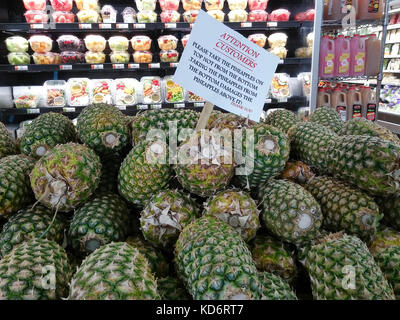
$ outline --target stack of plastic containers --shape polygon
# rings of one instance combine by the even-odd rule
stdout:
[[[297,48],[295,52],[295,56],[299,58],[311,58],[312,56],[313,38],[313,33],[309,33],[307,36],[306,40],[307,42],[307,47],[303,47]]]
[[[100,9],[98,2],[98,0],[75,0],[76,5],[79,11],[77,14],[78,21],[82,23],[97,23],[101,22]]]
[[[183,9],[186,11],[183,14],[183,18],[185,22],[190,23],[194,23],[196,20],[198,13],[201,8],[202,2],[202,0],[182,0]]]
[[[155,23],[157,20],[157,15],[155,12],[156,4],[156,0],[136,0],[136,5],[138,10],[137,17],[137,21],[140,23]]]
[[[275,34],[271,34],[268,38],[268,41],[270,48],[268,51],[282,59],[286,58],[287,54],[286,44],[287,42],[287,35],[284,33],[273,33]]]
[[[83,41],[75,36],[71,35],[62,35],[57,39],[57,43],[59,48],[61,52],[61,64],[66,64],[85,63],[85,57],[83,53],[84,49]]]
[[[187,34],[181,38],[181,42],[184,49],[185,48],[187,43],[189,40],[190,34]]]
[[[223,11],[222,10],[224,6],[224,1],[226,0],[205,0],[205,7],[207,11],[208,14],[217,20],[221,22],[223,22],[225,17],[225,15]]]
[[[248,16],[248,21],[255,22],[263,22],[267,21],[268,15],[266,11],[268,3],[268,0],[249,0],[248,3],[250,11],[249,15]]]
[[[71,12],[73,7],[73,0],[50,0],[51,5],[54,10],[52,14],[52,18],[55,23],[71,23],[75,22],[75,15]]]
[[[122,36],[114,36],[108,39],[109,46],[112,52],[110,55],[110,59],[111,63],[128,63],[130,59],[130,55],[128,51],[129,47],[129,41],[126,37]]]
[[[18,36],[13,36],[6,39],[6,46],[9,52],[8,56],[8,60],[11,65],[21,65],[30,64],[30,56],[27,52],[29,48],[29,46],[28,42],[25,38]]]
[[[47,36],[39,35],[33,35],[29,40],[30,45],[32,50],[34,51],[33,58],[35,64],[61,64],[60,54],[52,52],[50,52],[53,47],[53,43],[52,39]]]
[[[160,61],[163,62],[178,62],[179,56],[179,52],[175,49],[177,48],[178,40],[175,36],[171,35],[165,35],[158,38],[158,45],[161,51],[160,52]]]
[[[267,40],[267,38],[264,34],[258,33],[256,34],[252,34],[248,36],[248,40],[249,40],[262,48],[264,48]]]
[[[230,10],[231,10],[228,14],[228,18],[230,22],[246,22],[248,18],[248,14],[246,10],[245,10],[247,6],[247,0],[228,0],[228,5]]]
[[[150,51],[151,47],[152,40],[147,36],[134,36],[131,40],[131,45],[134,51],[133,58],[135,63],[151,63],[153,58],[152,52]]]
[[[106,58],[104,51],[106,47],[106,39],[103,37],[99,35],[88,35],[84,40],[86,48],[90,51],[85,52],[85,59],[87,63],[95,64],[104,63]]]
[[[103,23],[116,23],[117,17],[117,12],[112,5],[104,5],[101,10],[101,14]]]
[[[175,23],[180,21],[180,14],[178,11],[179,9],[179,5],[180,1],[178,0],[161,0],[159,1],[162,12],[160,13],[161,22],[166,23]]]
[[[131,7],[127,7],[122,11],[122,15],[124,23],[135,23],[136,21],[136,11]]]
[[[46,10],[46,0],[23,0],[24,5],[27,11],[24,13],[27,23],[47,23],[49,19],[49,17],[45,10]]]

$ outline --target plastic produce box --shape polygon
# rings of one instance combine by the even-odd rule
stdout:
[[[98,64],[105,63],[106,57],[106,55],[102,52],[97,52],[87,51],[85,54],[85,59],[86,63],[93,64]]]
[[[113,80],[109,79],[94,79],[96,80],[91,80],[90,84],[91,90],[91,102],[94,104],[112,104],[113,100],[112,88]]]
[[[59,53],[50,52],[42,53],[35,52],[32,57],[35,64],[40,65],[60,64],[61,62],[61,58]]]
[[[179,0],[159,0],[159,3],[162,11],[166,11],[170,10],[177,11],[179,10],[179,6],[180,2]]]
[[[262,10],[252,10],[254,11],[250,11],[248,15],[248,21],[253,22],[266,22],[268,18],[268,14],[266,11]]]
[[[73,106],[88,106],[90,103],[90,80],[87,78],[70,78],[67,83],[67,89],[68,105]]]
[[[271,97],[279,100],[282,99],[287,99],[291,97],[290,82],[290,77],[288,74],[284,73],[276,73],[273,78],[272,80],[271,87]]]
[[[117,12],[112,5],[106,5],[102,7],[101,12],[102,19],[103,23],[116,23],[117,21]]]
[[[230,10],[245,10],[247,6],[247,0],[228,0],[228,6]]]
[[[130,59],[130,53],[127,51],[113,51],[110,55],[110,59],[111,63],[115,63],[120,64],[124,63],[129,63]]]
[[[165,76],[163,80],[164,90],[165,102],[170,103],[179,103],[184,102],[184,92],[183,88],[174,82],[173,82],[172,78],[174,77],[170,76]]]
[[[92,10],[99,11],[99,7],[98,0],[75,0],[75,3],[78,10]]]
[[[55,11],[71,11],[73,7],[73,0],[50,0],[50,3],[52,7]]]
[[[17,97],[15,97],[14,101],[13,101],[16,108],[19,109],[35,108],[38,106],[40,98],[36,95],[32,94],[27,93],[29,94],[24,94]]]
[[[174,50],[177,48],[178,40],[175,36],[171,35],[166,35],[159,37],[157,41],[159,46],[160,50]]]
[[[135,23],[136,21],[137,16],[136,15],[136,11],[131,7],[127,7],[123,10],[122,15],[124,24],[125,23]]]
[[[65,52],[61,52],[61,63],[64,64],[70,64],[85,63],[85,56],[83,53],[74,51],[63,51]]]
[[[215,19],[220,22],[223,22],[225,18],[225,13],[223,11],[219,10],[210,10],[206,12]]]
[[[71,12],[59,11],[57,11],[52,13],[52,17],[54,22],[57,23],[74,23],[75,21],[75,14]]]
[[[154,11],[155,11],[156,7],[156,0],[135,0],[136,6],[139,11],[147,10]]]
[[[157,15],[154,11],[148,10],[142,10],[144,11],[139,11],[137,14],[137,21],[140,23],[153,23],[157,22]]]
[[[30,37],[29,42],[31,49],[35,52],[41,53],[45,53],[51,51],[53,46],[53,42],[51,38],[47,36],[39,35],[35,35]]]
[[[182,0],[182,4],[183,8],[185,11],[194,10],[200,10],[202,5],[202,0]]]
[[[102,52],[106,49],[106,45],[107,41],[106,40],[103,36],[97,35],[87,35],[84,40],[86,48],[90,51],[95,52]]]
[[[248,4],[249,8],[250,11],[257,10],[266,10],[268,5],[268,0],[248,0]]]
[[[185,11],[183,14],[183,18],[184,22],[189,23],[194,23],[196,21],[199,11],[200,10],[191,10],[189,11]]]
[[[58,45],[60,51],[75,51],[84,52],[85,50],[85,46],[83,40],[80,39],[75,36],[71,35],[61,35],[56,41]]]
[[[161,22],[164,23],[175,23],[180,21],[180,17],[181,17],[180,13],[178,11],[174,11],[171,10],[167,11],[162,11],[160,15]]]
[[[124,106],[122,105],[130,106],[134,105],[138,103],[138,93],[139,83],[136,79],[126,78],[120,79],[114,79],[115,104],[118,106]]]
[[[97,23],[101,22],[101,18],[99,13],[97,11],[93,10],[82,10],[77,13],[77,15],[78,21],[81,23]]]
[[[49,21],[49,17],[47,13],[43,11],[31,10],[26,12],[25,11],[24,15],[27,23],[46,23]]]
[[[248,36],[248,40],[256,44],[262,48],[264,48],[266,43],[267,39],[266,35],[259,33],[255,34],[252,34]]]
[[[161,63],[162,62],[167,62],[174,63],[178,62],[179,58],[179,52],[175,50],[161,50],[159,54]]]
[[[66,82],[63,80],[49,80],[44,83],[44,95],[47,108],[48,107],[64,107],[66,104]]]
[[[131,45],[133,49],[133,50],[142,51],[149,51],[151,48],[152,41],[150,37],[146,36],[133,36],[131,40]]]
[[[224,6],[224,0],[205,0],[205,7],[207,11],[214,10],[222,10]]]
[[[288,37],[287,36],[285,33],[277,32],[279,33],[274,33],[269,36],[268,39],[269,46],[272,48],[279,47],[284,47],[286,46]]]
[[[14,65],[23,65],[30,64],[31,59],[29,54],[25,52],[12,52],[8,54],[7,57],[9,64]]]
[[[26,10],[32,10],[45,11],[46,9],[46,0],[23,0],[24,5]]]
[[[148,104],[157,103],[161,103],[162,99],[161,92],[161,79],[158,77],[154,77],[150,76],[148,77],[142,77],[140,81],[141,87],[142,85],[143,95],[143,103]]]
[[[182,37],[181,41],[183,48],[185,48],[190,36],[190,34],[186,34],[186,35]]]
[[[18,36],[11,36],[13,37],[8,37],[5,42],[6,42],[6,46],[8,51],[11,52],[27,52],[29,48],[29,43],[25,38]]]
[[[129,48],[129,41],[126,37],[122,36],[114,36],[108,39],[109,46],[112,51],[127,51]]]
[[[233,10],[228,13],[228,18],[230,22],[246,22],[248,19],[248,14],[246,10]]]
[[[153,59],[153,55],[152,52],[148,51],[135,51],[133,54],[133,59],[135,63],[152,63]]]

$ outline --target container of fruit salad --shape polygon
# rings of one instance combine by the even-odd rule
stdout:
[[[151,52],[149,51],[135,51],[133,54],[133,59],[135,63],[151,63],[153,59],[153,56]]]
[[[156,0],[135,0],[137,9],[140,11],[146,10],[155,11],[156,5]]]
[[[314,33],[312,32],[308,34],[306,38],[307,43],[308,47],[313,47]]]
[[[52,13],[52,15],[53,21],[56,23],[74,23],[75,21],[75,14],[71,12],[61,11],[56,11]]]
[[[73,0],[50,0],[50,3],[54,11],[71,11],[73,7]]]
[[[47,23],[49,19],[49,17],[47,13],[43,11],[32,10],[24,12],[24,15],[27,23]]]
[[[259,34],[253,34],[248,36],[248,40],[256,44],[262,48],[264,48],[267,40],[267,37],[263,34],[257,33]]]
[[[190,36],[190,34],[186,34],[186,35],[182,37],[181,41],[183,48],[185,48]]]
[[[290,87],[289,83],[290,79],[289,75],[285,73],[276,73],[273,78],[272,80],[271,87],[271,97],[277,99],[286,99],[290,97],[291,95]]]
[[[276,47],[272,48],[269,48],[268,51],[269,52],[277,56],[281,59],[285,59],[287,56],[287,49],[284,47]]]
[[[74,51],[64,51],[62,52],[61,53],[61,63],[64,64],[70,64],[85,63],[85,56],[83,53]]]
[[[154,77],[148,76],[150,77],[143,77],[141,78],[140,83],[143,89],[143,103],[149,104],[154,103],[160,103],[162,98],[161,97],[161,79],[158,77]]]
[[[302,92],[304,96],[309,97],[310,97],[311,91],[311,73],[307,72],[299,73],[299,74],[297,78],[301,81],[302,85]]]
[[[224,0],[205,0],[205,7],[207,11],[214,10],[222,10],[224,6]]]
[[[279,9],[272,11],[269,15],[269,21],[288,21],[291,13],[288,10],[284,9]]]
[[[84,40],[86,47],[89,51],[96,52],[102,52],[105,50],[106,46],[106,40],[103,36],[97,35],[87,35]]]
[[[162,11],[174,10],[177,11],[179,10],[179,5],[180,1],[178,0],[159,0],[160,6]]]
[[[137,14],[137,21],[140,23],[155,23],[157,20],[157,15],[154,11],[148,10],[142,10],[144,11],[139,11]]]
[[[151,49],[151,45],[152,41],[148,36],[144,36],[138,35],[140,36],[136,36],[132,37],[131,41],[131,45],[133,49],[134,50],[143,51],[147,51]]]
[[[287,42],[287,35],[284,33],[273,33],[268,37],[268,41],[269,45],[271,48],[278,47],[285,47]]]
[[[110,37],[108,41],[110,49],[113,51],[127,51],[129,47],[129,41],[126,37],[122,36],[112,36],[114,37]]]
[[[90,80],[87,78],[70,78],[67,83],[67,91],[68,105],[73,106],[86,106],[90,104]]]
[[[160,57],[160,61],[163,62],[178,62],[179,58],[179,52],[175,50],[162,50],[159,55]]]
[[[52,39],[47,36],[39,35],[35,35],[30,37],[29,42],[31,49],[35,52],[43,53],[51,51],[53,43]]]
[[[101,22],[101,18],[99,13],[97,11],[93,10],[82,10],[77,13],[77,15],[78,21],[81,23],[97,23]]]
[[[19,109],[24,108],[36,108],[38,105],[39,101],[39,97],[37,95],[29,94],[25,94],[27,95],[23,95],[15,99],[14,100],[15,107]]]
[[[129,63],[130,59],[130,53],[127,51],[112,51],[110,55],[110,59],[111,63],[115,63],[120,64],[125,63]]]
[[[180,21],[180,13],[177,11],[169,10],[167,11],[162,11],[160,15],[161,22],[164,23],[175,23]]]
[[[45,11],[46,9],[46,0],[23,0],[24,5],[27,11],[28,10],[32,10]]]
[[[188,11],[185,11],[183,14],[183,18],[185,22],[190,23],[194,23],[196,21],[199,11],[200,10],[192,10]]]
[[[40,53],[36,52],[32,55],[34,63],[38,65],[61,64],[61,59],[60,54],[52,52]]]
[[[246,22],[247,20],[248,14],[246,10],[233,10],[228,13],[228,18],[230,22]]]
[[[255,10],[267,10],[268,0],[248,0],[248,4],[250,11]]]
[[[25,38],[18,36],[11,36],[13,37],[8,37],[5,42],[6,42],[6,46],[8,51],[11,52],[27,52],[29,48],[29,43]]]
[[[174,50],[177,48],[178,40],[175,36],[171,35],[166,35],[159,37],[157,41],[159,46],[160,50]]]
[[[85,54],[85,59],[86,63],[93,64],[98,64],[105,63],[106,57],[106,55],[102,52],[97,52],[87,51]]]
[[[170,103],[175,103],[184,102],[184,91],[182,87],[177,84],[172,80],[172,76],[166,76],[163,81],[165,97],[165,102]]]
[[[205,101],[204,99],[190,91],[185,91],[185,100],[189,102],[200,102]]]
[[[99,11],[99,7],[98,0],[75,0],[76,5],[78,10],[92,10]]]
[[[206,12],[215,19],[220,22],[223,22],[225,17],[225,13],[223,11],[219,10],[210,10]]]
[[[131,7],[127,7],[123,10],[122,15],[124,23],[135,23],[136,21],[136,11]]]
[[[230,10],[245,10],[247,6],[247,0],[228,0],[228,5]]]
[[[112,104],[112,83],[113,81],[109,79],[94,79],[96,80],[91,80],[91,100],[93,104]]]
[[[312,56],[312,47],[300,47],[302,48],[297,48],[295,51],[295,57],[300,58],[311,58]]]
[[[263,22],[267,21],[268,17],[268,13],[266,11],[262,10],[253,10],[252,12],[251,10],[248,16],[248,21],[253,22]]]
[[[9,64],[14,65],[23,65],[30,64],[30,56],[28,53],[24,52],[12,52],[8,54],[7,57]]]
[[[137,89],[140,83],[136,79],[126,78],[120,79],[114,79],[114,92],[115,104],[118,106],[124,106],[122,105],[131,106],[137,104]]]
[[[62,51],[77,51],[81,52],[85,51],[85,47],[83,41],[75,36],[71,35],[61,35],[56,41],[61,52]]]
[[[184,11],[196,10],[200,10],[202,5],[202,0],[182,0],[182,3]]]
[[[112,5],[104,5],[101,10],[101,14],[103,23],[116,23],[117,17],[117,12]]]
[[[66,82],[63,80],[49,80],[44,83],[44,92],[45,102],[47,107],[64,107],[66,104]]]

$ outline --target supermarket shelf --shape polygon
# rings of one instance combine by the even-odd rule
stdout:
[[[389,59],[400,58],[400,55],[394,55],[390,56],[384,56],[385,59]]]
[[[380,26],[383,24],[383,20],[356,20],[355,26],[357,27],[370,25],[371,26]],[[324,20],[322,26],[324,28],[329,28],[334,29],[343,28],[341,20]]]
[[[320,81],[336,81],[345,82],[349,82],[353,83],[354,81],[358,82],[362,81],[363,82],[374,80],[378,79],[377,78],[377,76],[360,76],[356,77],[337,77],[333,78],[325,79],[320,78]]]
[[[389,15],[399,13],[400,12],[400,8],[396,8],[396,9],[389,10],[388,13]]]
[[[348,80],[340,81],[344,83],[354,84],[358,84],[363,85],[368,83],[370,85],[377,85],[377,80],[375,79],[363,80],[359,80],[356,79],[352,80]]]
[[[394,25],[389,25],[387,26],[387,30],[391,30],[400,29],[400,24],[392,24]]]
[[[384,73],[387,73],[400,74],[400,71],[394,71],[386,70],[381,71]]]
[[[400,40],[396,40],[398,41],[386,41],[385,44],[393,44],[400,43]]]

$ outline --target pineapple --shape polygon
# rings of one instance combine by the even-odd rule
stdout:
[[[73,249],[83,255],[89,254],[101,246],[111,242],[123,241],[126,237],[129,231],[129,210],[124,200],[118,195],[110,193],[103,193],[94,197],[88,201],[76,211],[70,225],[68,238]]]
[[[169,265],[166,259],[162,253],[140,237],[138,236],[135,237],[131,236],[126,239],[126,241],[129,245],[139,250],[140,253],[146,258],[150,265],[151,271],[152,269],[153,274],[159,277],[164,277],[168,275],[169,269]]]
[[[283,132],[287,134],[289,133],[289,129],[299,123],[299,121],[296,115],[291,111],[284,109],[278,109],[269,113],[264,122],[279,129]]]
[[[103,246],[97,249],[84,260],[71,281],[70,288],[69,300],[149,300],[160,299],[155,278],[151,271],[150,265],[143,255],[136,249],[123,242],[114,242]]]
[[[275,274],[279,276],[283,279],[289,282],[292,282],[296,276],[296,263],[293,254],[286,247],[283,242],[266,235],[258,235],[251,244],[251,251],[253,259],[257,268],[261,272],[266,272]]]
[[[118,188],[119,192],[127,201],[142,209],[154,194],[168,187],[169,181],[171,179],[172,171],[168,162],[168,152],[166,144],[159,140],[154,141],[143,141],[133,148],[123,162],[120,168],[118,178]]]
[[[245,192],[238,190],[232,189],[230,190],[222,191],[209,199],[205,206],[205,209],[203,215],[208,216],[212,216],[221,220],[227,223],[235,229],[242,237],[246,241],[253,239],[256,235],[256,233],[260,226],[259,217],[259,211],[256,202]]]
[[[176,190],[164,190],[153,196],[147,204],[141,213],[140,220],[141,228],[144,238],[154,246],[166,249],[173,248],[174,245],[179,235],[183,228],[194,220],[198,214],[198,209],[195,202],[191,198]]]
[[[33,202],[34,199],[32,191],[29,184],[29,174],[35,163],[33,159],[23,155],[10,155],[0,159],[0,216],[7,217],[29,204]]]
[[[243,138],[243,147],[244,161],[241,163],[242,167],[236,171],[236,177],[240,186],[252,189],[257,188],[263,183],[277,176],[282,172],[289,157],[290,149],[290,142],[287,135],[274,127],[262,123],[255,126],[253,136]],[[235,153],[235,161],[238,160]]]
[[[286,180],[272,180],[260,188],[259,193],[259,199],[261,200],[263,221],[268,230],[273,234],[282,240],[296,244],[300,244],[308,242],[316,237],[321,226],[323,218],[320,206],[310,193],[301,186]]]
[[[178,276],[180,275],[193,298],[197,300],[209,299],[213,300],[222,299],[228,300],[237,299],[260,299],[262,294],[262,286],[257,274],[257,270],[252,259],[251,254],[245,243],[240,236],[234,229],[224,222],[208,216],[196,220],[186,227],[181,233],[175,247],[175,256]]]
[[[369,249],[376,262],[383,272],[386,278],[392,286],[397,299],[400,299],[400,233],[388,228],[378,232],[375,238],[369,246]]]
[[[259,277],[263,287],[263,295],[262,300],[298,300],[295,294],[290,287],[290,285],[280,277],[278,275],[267,272],[260,272]]]
[[[0,235],[0,255],[4,256],[10,252],[14,248],[18,245],[29,240],[39,238],[44,238],[55,242],[61,245],[64,239],[64,233],[66,226],[66,221],[62,218],[58,216],[54,216],[53,212],[49,209],[39,204],[33,208],[26,208],[21,210],[10,218],[8,222],[4,225]]]
[[[369,240],[375,234],[382,216],[379,211],[379,207],[371,197],[359,190],[344,183],[329,177],[315,177],[310,180],[304,186],[314,197],[318,201],[321,206],[322,212],[324,216],[324,227],[328,230],[335,232],[343,230],[348,234],[355,235],[364,240]]]
[[[206,127],[208,129],[214,128],[213,127],[214,121],[218,120],[220,117],[224,115],[224,113],[218,110],[216,110],[214,109],[211,113],[211,114],[209,118],[208,123]]]
[[[174,277],[168,276],[167,277],[161,278],[157,280],[157,283],[160,294],[163,300],[190,300],[191,298],[184,287],[179,280]]]
[[[289,180],[293,182],[301,184],[305,183],[309,180],[315,175],[312,171],[310,167],[306,164],[300,161],[297,161],[293,162],[287,162],[284,170],[279,177],[279,179],[284,179]]]
[[[250,128],[252,127],[257,123],[247,118],[239,116],[234,114],[228,113],[224,113],[214,120],[211,126],[212,129],[216,129],[221,130],[227,129],[231,131],[232,132],[235,130],[240,130]]]
[[[374,137],[378,137],[384,140],[390,141],[400,146],[400,139],[393,133],[389,130],[371,121],[364,118],[353,118],[346,122],[343,127],[339,132],[340,135],[360,135],[358,136],[364,135]]]
[[[308,249],[303,249],[304,262],[310,276],[314,299],[321,300],[366,300],[393,300],[395,297],[392,289],[370,253],[367,247],[361,240],[354,236],[347,235],[342,233],[331,234],[320,239]]]
[[[67,212],[84,203],[97,188],[100,180],[101,164],[98,156],[90,149],[83,145],[72,143],[58,145],[43,156],[36,164],[30,175],[31,185],[37,200],[49,208],[55,208],[63,212]]]
[[[7,157],[5,156],[13,155],[18,153],[16,142],[15,142],[10,133],[2,122],[0,122],[0,158]]]
[[[18,246],[3,258],[0,262],[0,300],[54,300],[62,298],[68,294],[68,286],[71,275],[71,270],[65,250],[54,242],[46,239],[32,239]]]
[[[93,105],[85,108],[80,114],[78,118],[77,125],[78,135],[81,141],[96,152],[100,154],[105,154],[115,152],[121,150],[128,144],[130,137],[129,129],[125,117],[118,108],[110,105]]]
[[[394,196],[385,198],[377,197],[375,199],[376,203],[378,204],[381,211],[384,215],[383,220],[387,225],[399,231],[400,231],[400,197],[397,195]]]
[[[344,123],[341,119],[340,115],[334,109],[330,107],[322,107],[315,109],[311,114],[308,121],[320,124],[330,129],[336,133],[337,133],[343,128],[344,124]]]
[[[76,139],[76,133],[75,128],[71,120],[67,117],[59,113],[48,112],[41,115],[34,119],[27,127],[21,139],[20,145],[21,153],[22,153],[35,158],[40,158],[47,152],[59,144],[64,144],[70,142],[74,142]]]

